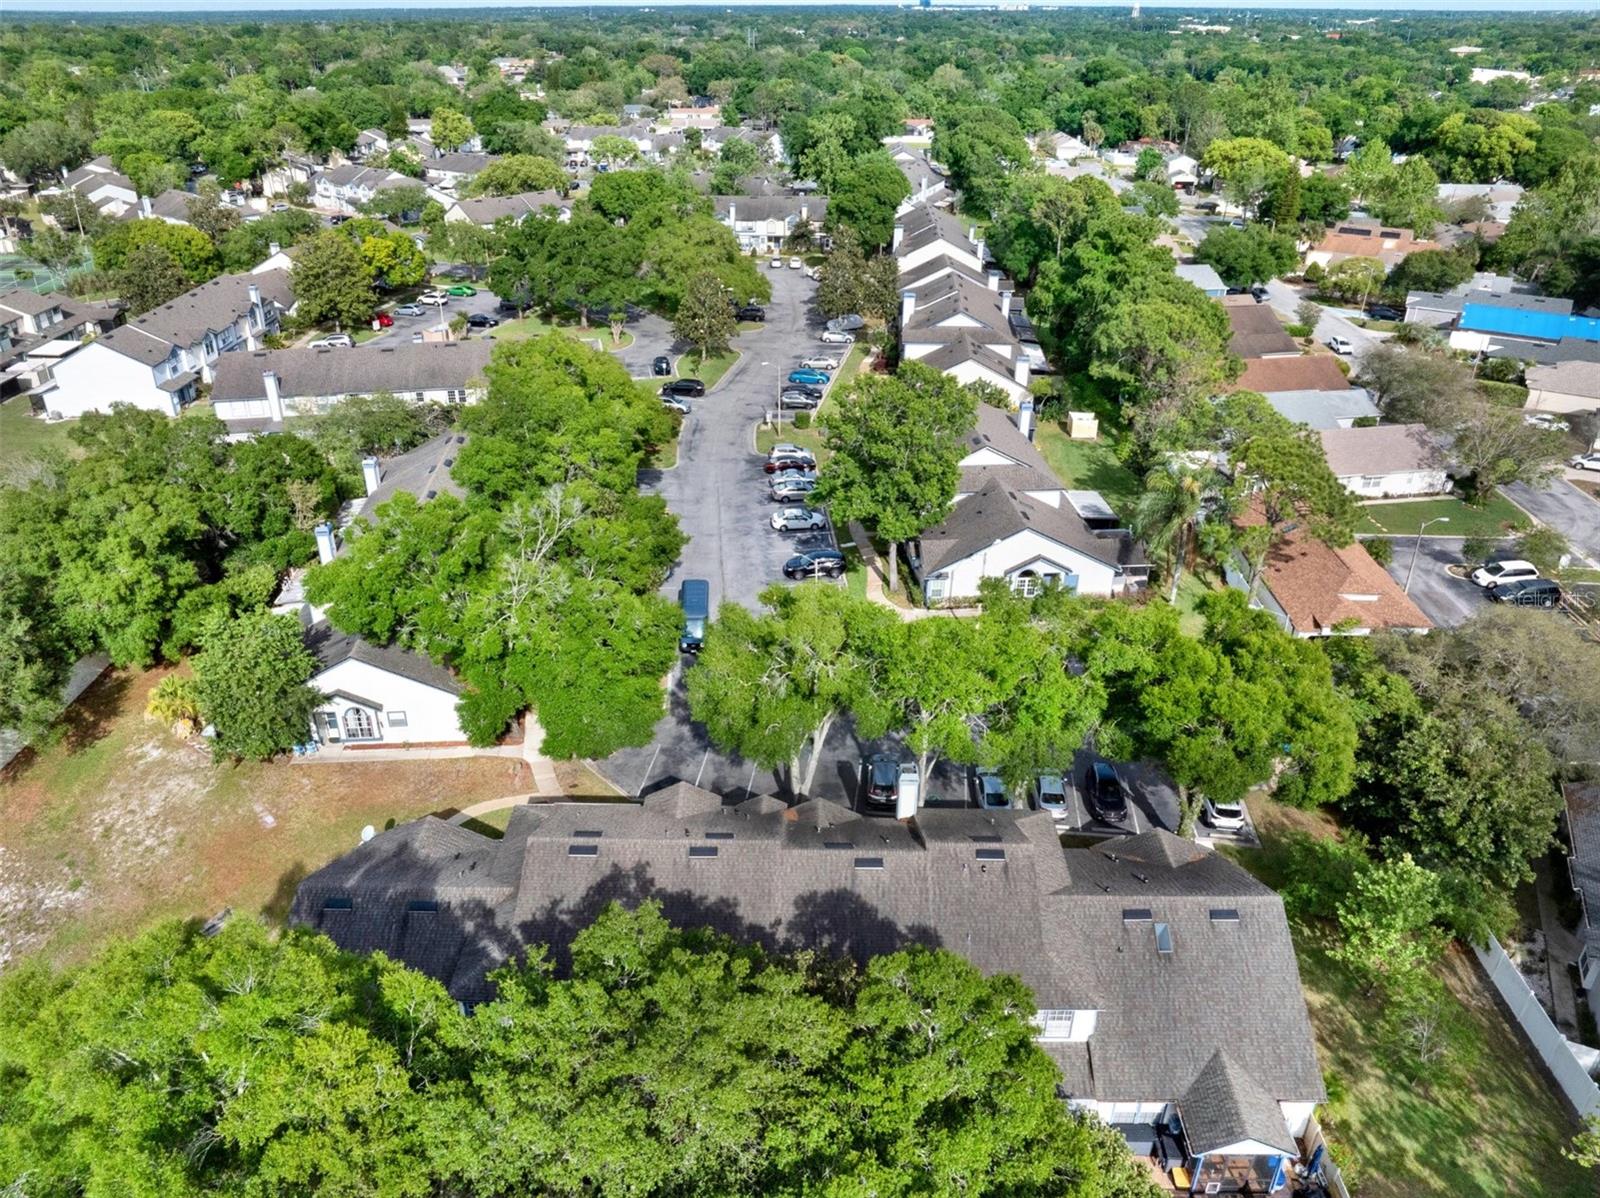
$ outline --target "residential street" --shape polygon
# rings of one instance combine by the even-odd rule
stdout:
[[[1445,567],[1462,564],[1464,539],[1459,537],[1423,536],[1419,554],[1415,535],[1389,538],[1394,550],[1393,559],[1386,569],[1398,584],[1405,586],[1414,556],[1416,563],[1410,582],[1410,598],[1437,627],[1452,627],[1466,622],[1488,605],[1486,593],[1468,580],[1451,576]]]
[[[1360,314],[1356,310],[1325,307],[1315,330],[1315,339],[1318,344],[1324,344],[1334,335],[1342,336],[1352,343],[1353,351],[1348,359],[1354,371],[1358,369],[1363,358],[1372,348],[1388,338],[1387,333],[1375,333],[1354,324],[1348,317]],[[1304,297],[1298,289],[1280,280],[1273,280],[1267,284],[1268,302],[1286,321],[1296,320],[1296,310]]]
[[[1557,478],[1539,487],[1518,483],[1503,486],[1501,490],[1506,496],[1539,520],[1562,533],[1577,552],[1586,557],[1590,565],[1600,567],[1600,504],[1562,478]]]

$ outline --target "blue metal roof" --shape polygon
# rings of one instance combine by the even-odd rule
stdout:
[[[1464,307],[1458,327],[1466,330],[1488,332],[1557,342],[1563,338],[1575,338],[1587,341],[1600,341],[1600,317],[1588,317],[1506,308],[1468,302]]]

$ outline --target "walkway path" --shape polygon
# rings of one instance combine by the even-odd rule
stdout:
[[[458,826],[489,813],[503,809],[527,804],[540,798],[538,794],[520,794],[489,799],[472,805],[449,817],[448,823]]]
[[[847,525],[849,535],[861,556],[866,576],[866,597],[871,601],[891,609],[904,620],[909,621],[936,616],[975,616],[980,614],[981,608],[934,608],[902,606],[891,599],[886,591],[882,565],[872,541],[858,523],[852,522]]]

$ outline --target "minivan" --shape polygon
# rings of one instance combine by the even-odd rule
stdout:
[[[1490,587],[1487,596],[1492,602],[1535,607],[1552,608],[1558,605],[1561,599],[1561,589],[1554,580],[1534,578],[1507,582]]]
[[[680,586],[678,601],[683,614],[683,629],[680,635],[680,652],[697,653],[703,644],[709,612],[709,581],[702,579],[684,579]]]
[[[1500,559],[1486,562],[1483,566],[1472,571],[1470,577],[1471,581],[1481,587],[1492,587],[1515,581],[1538,579],[1540,575],[1536,567],[1529,562],[1518,559]]]

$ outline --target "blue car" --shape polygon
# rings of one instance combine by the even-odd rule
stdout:
[[[787,378],[787,382],[814,385],[826,385],[830,378],[829,374],[823,371],[811,369],[797,369],[790,372]]]

